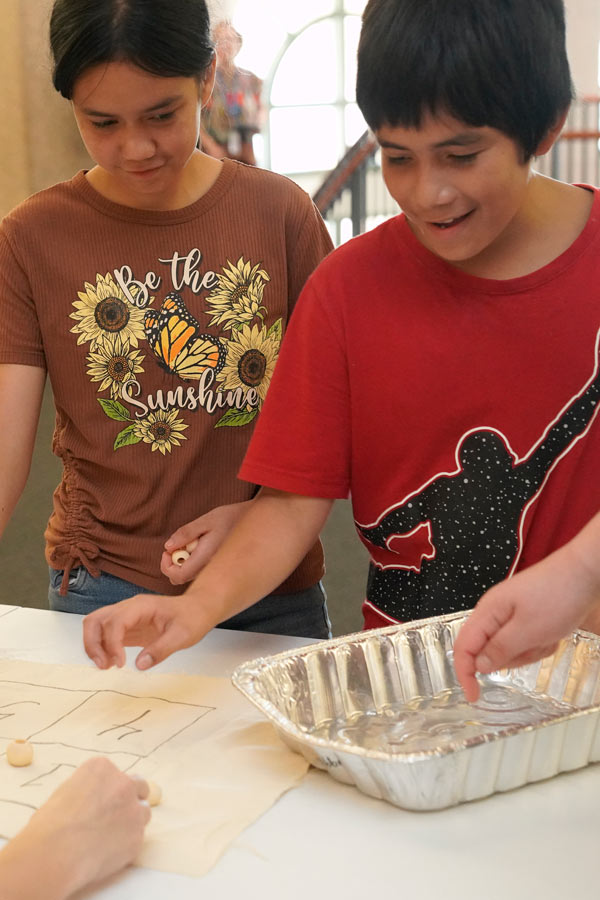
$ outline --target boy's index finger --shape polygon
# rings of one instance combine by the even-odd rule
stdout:
[[[454,646],[454,664],[456,675],[465,695],[466,699],[470,702],[474,702],[479,697],[479,688],[476,676],[476,667],[475,662],[477,654],[470,649],[468,643],[468,633],[461,642],[462,629]]]
[[[497,615],[497,611],[493,605],[487,605],[483,597],[461,628],[454,645],[454,664],[457,677],[468,701],[472,702],[479,697],[479,686],[476,678],[477,666],[477,660],[482,657],[483,652],[491,639],[504,624]]]
[[[112,664],[122,667],[126,663],[125,644],[125,637],[128,627],[126,620],[126,610],[115,610],[113,615],[105,621],[103,632],[103,647],[106,654]]]
[[[103,669],[109,668],[111,664],[105,652],[102,642],[103,631],[102,620],[97,616],[92,614],[85,617],[83,621],[83,640],[85,652],[98,668]]]
[[[460,630],[454,644],[454,655],[455,667],[459,662],[464,668],[464,664],[467,659],[472,661],[473,672],[475,671],[474,664],[476,658],[481,652],[487,643],[490,637],[495,631],[495,629],[490,633],[479,620],[482,617],[474,611],[463,625]]]

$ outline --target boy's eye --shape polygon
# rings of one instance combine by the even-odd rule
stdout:
[[[451,160],[459,164],[467,164],[474,161],[477,158],[478,154],[476,151],[475,153],[463,154],[451,154],[450,157]]]
[[[403,165],[409,162],[410,158],[406,156],[387,156],[387,162],[394,165]]]
[[[101,129],[106,128],[115,124],[116,124],[116,120],[102,120],[100,121],[92,121],[91,124],[96,128]]]

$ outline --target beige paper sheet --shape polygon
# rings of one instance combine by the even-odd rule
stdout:
[[[226,678],[136,672],[128,669],[103,671],[81,666],[55,666],[16,660],[0,660],[0,836],[11,838],[75,767],[93,755],[106,755],[122,770],[149,778],[162,787],[162,803],[154,809],[143,850],[138,862],[140,866],[195,876],[206,873],[237,835],[270,807],[281,794],[299,782],[309,766],[303,758],[286,748],[273,729]],[[5,758],[5,746],[15,738],[28,738],[34,747],[34,764],[25,768],[10,767]]]

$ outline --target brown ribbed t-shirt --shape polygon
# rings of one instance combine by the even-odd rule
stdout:
[[[180,593],[161,573],[159,567],[164,541],[175,529],[218,505],[250,499],[256,487],[236,477],[262,405],[289,316],[305,280],[332,246],[326,228],[307,194],[285,177],[225,160],[219,179],[195,204],[171,212],[139,210],[109,202],[91,187],[84,173],[29,198],[4,219],[0,233],[0,361],[47,368],[57,408],[53,448],[65,467],[46,532],[46,558],[52,567],[64,570],[83,563],[94,575],[102,570],[159,593]],[[318,543],[278,591],[298,591],[316,582],[323,573],[322,549]]]

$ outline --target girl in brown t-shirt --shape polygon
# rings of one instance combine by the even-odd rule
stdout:
[[[55,88],[71,102],[79,130],[95,167],[28,199],[5,218],[0,233],[0,413],[13,425],[5,437],[0,495],[0,530],[9,518],[27,478],[46,372],[50,376],[56,405],[55,451],[64,466],[46,533],[46,555],[51,574],[50,607],[82,614],[142,591],[176,595],[195,574],[257,490],[236,477],[268,387],[291,310],[307,277],[332,246],[327,230],[306,193],[282,176],[205,155],[197,147],[201,110],[209,99],[216,69],[205,0],[55,0],[50,29]],[[326,637],[329,625],[320,580],[323,569],[322,548],[317,543],[280,588],[227,626]],[[185,524],[199,543],[181,569],[175,569],[163,544]]]

